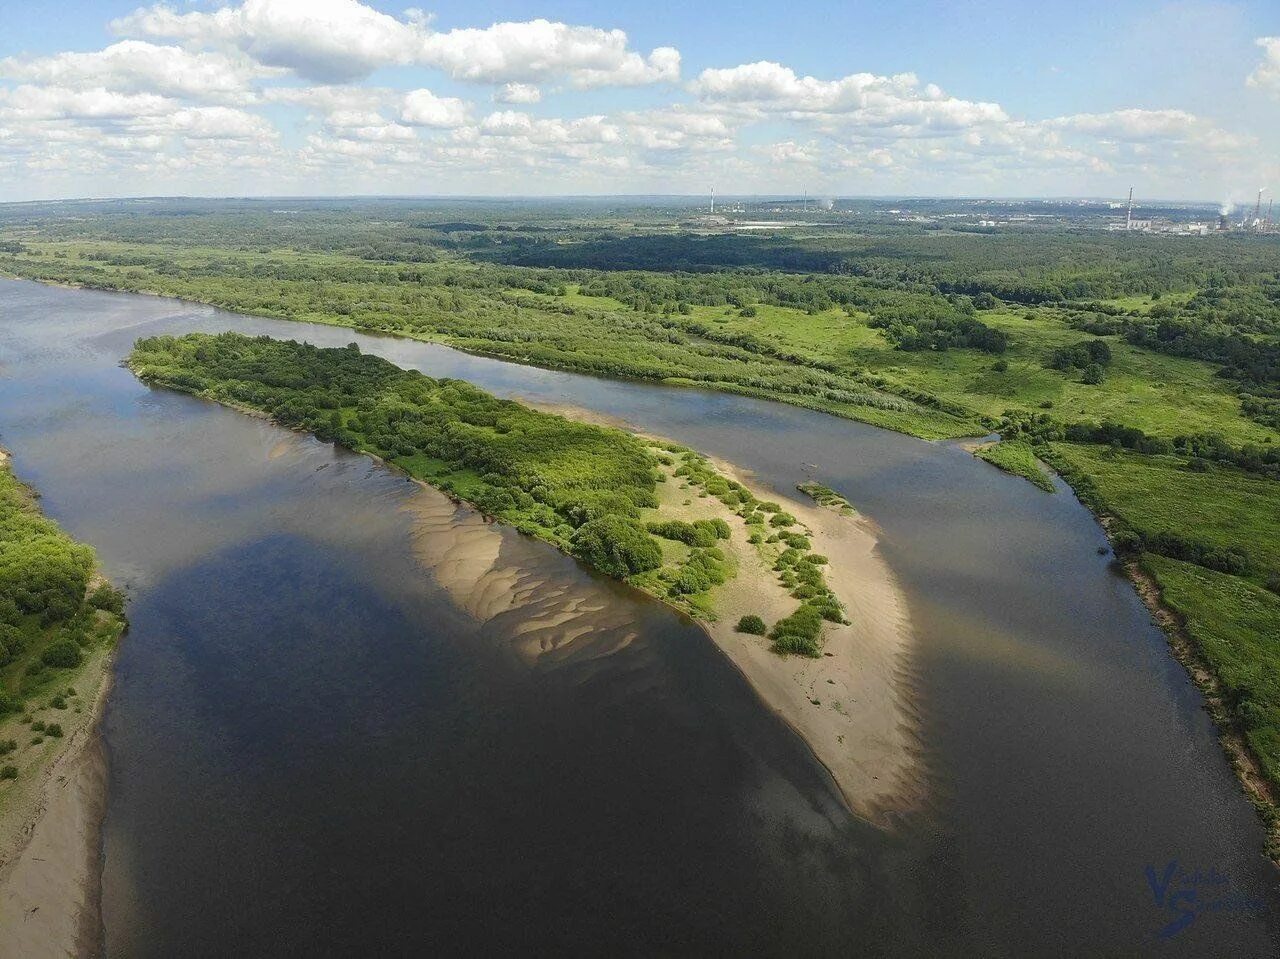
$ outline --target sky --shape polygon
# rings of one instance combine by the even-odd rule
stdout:
[[[0,1],[0,201],[119,196],[703,194],[748,194],[1123,197],[1132,185],[1139,199],[1252,201],[1259,188],[1280,189],[1280,1],[972,0],[965,2],[778,0],[520,3],[489,0],[429,8],[350,0],[179,0],[144,6],[110,0]]]

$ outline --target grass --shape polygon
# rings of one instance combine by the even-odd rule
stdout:
[[[1189,471],[1182,459],[1172,456],[1153,456],[1101,447],[1055,442],[1052,452],[1072,474],[1089,476],[1098,500],[1095,505],[1143,534],[1172,533],[1190,537],[1215,547],[1240,549],[1250,558],[1249,579],[1262,587],[1280,568],[1280,488],[1274,480],[1217,465],[1205,473]]]
[[[1005,441],[982,447],[975,451],[975,455],[1006,472],[1025,478],[1041,489],[1050,493],[1054,492],[1054,485],[1029,443],[1018,441]]]
[[[1272,783],[1280,783],[1280,597],[1243,579],[1168,558],[1148,555],[1143,561],[1160,583],[1165,603],[1183,618],[1186,630],[1228,694],[1227,704]]]

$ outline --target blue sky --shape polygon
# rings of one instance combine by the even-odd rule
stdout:
[[[218,0],[153,6],[110,2],[18,3],[0,0],[0,200],[96,195],[328,193],[521,194],[702,192],[713,181],[722,194],[809,190],[834,194],[1117,195],[1134,182],[1140,194],[1171,199],[1243,199],[1280,178],[1280,3],[1175,2],[769,3],[477,3],[422,9],[353,0]]]

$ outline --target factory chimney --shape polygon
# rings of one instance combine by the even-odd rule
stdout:
[[[710,215],[714,216],[715,210],[715,189],[713,185],[710,191]]]
[[[1133,187],[1131,186],[1129,193],[1127,208],[1126,225],[1126,231],[1130,231],[1132,227],[1133,197]]]

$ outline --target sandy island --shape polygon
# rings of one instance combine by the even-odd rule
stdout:
[[[666,466],[668,481],[658,485],[660,504],[656,514],[668,519],[722,518],[731,526],[732,538],[719,544],[736,566],[736,576],[710,592],[717,618],[698,622],[772,710],[798,732],[831,775],[853,814],[885,827],[894,815],[917,808],[925,793],[924,769],[917,737],[918,721],[910,702],[912,635],[901,588],[878,551],[875,527],[862,516],[817,505],[807,497],[767,489],[735,465],[711,459],[712,468],[797,517],[817,552],[830,558],[825,571],[828,585],[845,606],[848,625],[826,624],[822,656],[816,659],[774,654],[769,639],[735,631],[740,616],[755,613],[770,624],[792,613],[798,604],[772,567],[780,547],[749,544],[746,521],[714,497],[700,497]],[[551,590],[534,575],[499,562],[500,535],[483,517],[423,483],[429,492],[412,505],[419,517],[416,545],[420,559],[461,606],[482,621],[519,609],[516,652],[530,664],[608,655],[636,638],[620,610],[601,605],[599,594],[563,585]],[[625,423],[577,407],[521,402],[545,411],[596,424],[628,429]],[[665,440],[637,433],[653,443]]]

